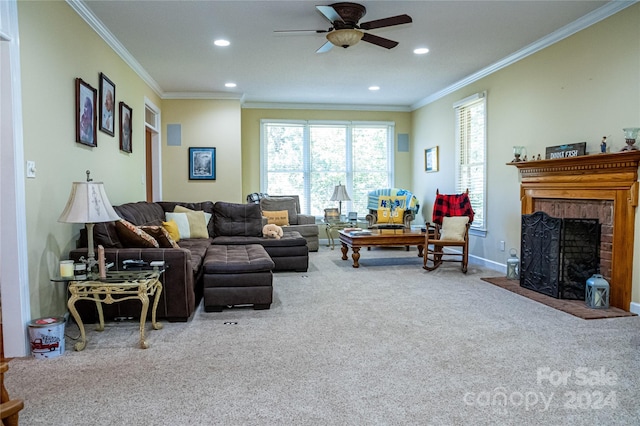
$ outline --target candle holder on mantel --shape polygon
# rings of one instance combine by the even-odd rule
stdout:
[[[623,128],[625,135],[626,146],[621,149],[621,151],[639,150],[639,148],[634,145],[636,141],[640,128]]]
[[[518,162],[523,161],[521,157],[524,154],[526,157],[526,150],[524,146],[514,146],[513,149],[514,154],[514,158],[511,162]]]

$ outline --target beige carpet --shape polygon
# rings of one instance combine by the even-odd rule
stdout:
[[[212,314],[199,309],[189,323],[166,323],[161,331],[148,329],[149,350],[137,348],[138,326],[135,322],[109,323],[102,334],[89,327],[88,346],[83,352],[72,352],[73,339],[67,338],[67,353],[51,360],[14,359],[5,382],[12,397],[26,400],[20,425],[453,425],[636,425],[640,416],[640,317],[586,321],[489,284],[480,278],[497,274],[471,265],[465,276],[455,264],[447,264],[432,272],[424,271],[415,249],[377,249],[362,252],[359,270],[339,258],[341,252],[322,247],[320,253],[312,253],[308,273],[277,273],[274,278],[274,303],[270,310],[234,309]],[[68,326],[68,336],[78,335],[76,326]]]
[[[573,315],[583,319],[597,319],[636,316],[636,314],[614,307],[610,307],[606,309],[592,309],[587,307],[584,301],[580,300],[557,299],[519,286],[519,281],[510,280],[505,277],[492,277],[490,278],[481,278],[485,281],[548,306]]]

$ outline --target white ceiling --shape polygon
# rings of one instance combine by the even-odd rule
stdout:
[[[336,47],[326,53],[314,53],[325,41],[324,34],[306,33],[275,33],[274,30],[303,29],[326,29],[331,25],[315,8],[316,4],[328,5],[334,2],[308,1],[164,1],[146,0],[131,1],[99,0],[79,1],[69,0],[74,8],[84,12],[85,17],[126,58],[132,57],[135,67],[163,98],[187,97],[238,98],[245,104],[268,103],[311,104],[361,108],[410,110],[474,75],[485,73],[528,52],[600,20],[632,2],[582,1],[360,1],[368,10],[363,22],[406,13],[413,17],[413,23],[369,31],[373,34],[398,41],[400,45],[390,50],[363,42],[347,49]],[[227,38],[232,44],[224,48],[213,46],[213,39]],[[418,56],[411,52],[417,47],[429,47],[430,53]],[[228,89],[223,85],[230,80],[238,84],[236,88]],[[368,91],[370,85],[381,86],[378,92]]]

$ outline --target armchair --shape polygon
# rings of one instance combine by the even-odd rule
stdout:
[[[389,223],[387,218],[386,221],[378,216],[380,210],[389,209],[392,203],[398,211],[402,210],[402,215],[401,219],[397,219],[397,224],[400,224],[409,229],[412,222],[415,218],[420,206],[417,198],[409,191],[403,189],[393,188],[374,189],[368,193],[368,201],[367,208],[369,212],[366,216],[367,223],[369,228],[375,227],[381,223]]]
[[[282,225],[283,230],[298,231],[306,240],[309,251],[318,251],[319,245],[319,230],[315,220],[315,216],[300,213],[300,204],[298,195],[282,195],[280,196],[270,195],[260,199],[259,202],[262,212],[266,212],[287,211],[288,219],[288,225]]]
[[[423,261],[423,268],[429,271],[435,270],[445,261],[462,263],[462,273],[467,273],[468,257],[469,229],[474,217],[474,212],[467,192],[460,194],[440,194],[437,189],[432,217],[433,225],[427,222],[427,231],[425,245],[426,250]],[[456,251],[444,252],[445,247],[455,247]]]

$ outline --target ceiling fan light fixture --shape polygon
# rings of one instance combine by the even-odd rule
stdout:
[[[363,32],[355,29],[340,29],[329,32],[326,36],[327,40],[333,44],[333,45],[345,48],[352,46],[358,43],[362,38],[364,34]]]

